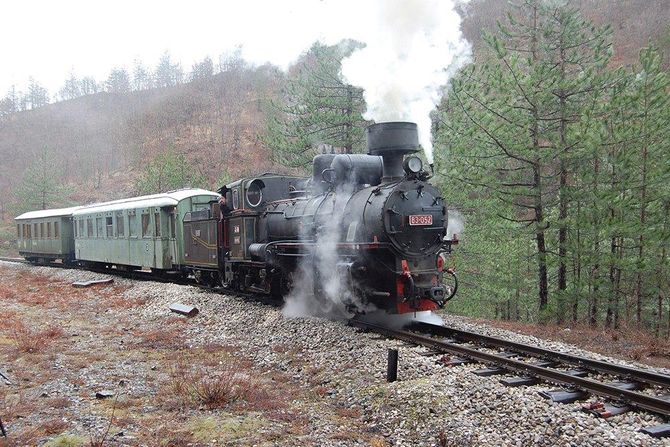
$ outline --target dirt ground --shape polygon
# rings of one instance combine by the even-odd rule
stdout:
[[[184,332],[192,320],[177,315],[159,324],[137,318],[134,311],[144,303],[125,293],[128,286],[104,285],[78,289],[68,282],[56,280],[19,269],[0,267],[0,303],[1,307],[0,344],[0,371],[9,381],[0,376],[0,415],[9,437],[0,439],[0,446],[46,445],[50,446],[155,445],[177,446],[218,445],[304,445],[298,440],[311,429],[304,407],[317,405],[321,412],[337,419],[344,426],[362,430],[357,412],[325,403],[318,389],[306,389],[292,382],[285,372],[261,370],[234,346],[215,344],[191,348]],[[383,440],[367,437],[369,445],[386,445]]]

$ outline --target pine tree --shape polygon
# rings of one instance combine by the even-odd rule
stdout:
[[[15,192],[17,200],[16,207],[17,212],[21,212],[30,210],[54,208],[67,203],[66,197],[67,189],[63,182],[63,173],[60,165],[55,159],[55,155],[45,146],[34,158],[33,162],[25,171],[22,179]]]
[[[363,134],[366,121],[361,117],[365,107],[362,90],[342,81],[340,76],[342,60],[358,47],[357,42],[345,41],[338,45],[328,46],[318,43],[314,44],[290,70],[289,75],[281,100],[272,104],[265,141],[272,150],[277,163],[292,167],[306,167],[311,161],[320,143],[325,143],[337,147],[348,153],[359,151],[363,148]]]
[[[539,0],[523,0],[496,35],[486,34],[487,53],[452,82],[439,127],[445,135],[441,138],[451,149],[445,156],[450,166],[449,179],[457,179],[480,196],[495,200],[487,205],[497,209],[495,220],[509,222],[510,238],[534,239],[533,257],[535,264],[539,317],[547,320],[555,311],[559,322],[565,318],[568,289],[568,261],[573,254],[568,250],[578,246],[568,240],[572,212],[576,214],[574,192],[576,179],[570,174],[587,160],[592,170],[598,171],[598,158],[586,153],[584,135],[597,135],[597,104],[608,83],[602,75],[609,59],[610,40],[608,28],[597,29],[564,4],[549,3]],[[557,269],[557,286],[556,301],[551,301],[549,268],[555,265]],[[600,220],[599,216],[591,215],[590,235],[597,230]],[[598,275],[597,267],[590,272],[596,275],[589,284],[592,290]],[[595,297],[592,293],[592,315],[596,314]],[[458,135],[459,145],[453,145],[454,135]],[[514,251],[521,254],[523,244]],[[589,244],[599,238],[589,237]],[[557,228],[556,236],[550,231]]]

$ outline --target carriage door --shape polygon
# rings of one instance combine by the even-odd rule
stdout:
[[[170,259],[170,263],[174,265],[179,263],[179,258],[177,254],[177,244],[176,235],[177,229],[176,225],[177,213],[176,207],[170,207],[166,209],[166,214],[168,221],[168,246]]]
[[[155,250],[154,250],[156,267],[163,269],[172,269],[172,264],[170,254],[169,240],[167,216],[168,217],[167,208],[156,208],[154,212],[154,220]]]

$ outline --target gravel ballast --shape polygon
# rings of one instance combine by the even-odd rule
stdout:
[[[190,348],[214,343],[235,346],[262,369],[283,371],[297,386],[304,388],[321,387],[324,403],[358,411],[360,424],[367,432],[358,439],[334,440],[328,435],[342,427],[334,426],[332,420],[320,419],[318,405],[306,409],[311,433],[302,436],[301,442],[316,445],[370,445],[370,436],[376,435],[388,445],[409,446],[456,446],[479,445],[506,446],[647,446],[670,445],[670,441],[652,438],[639,432],[640,428],[664,423],[661,419],[648,413],[630,413],[604,420],[580,411],[584,401],[565,405],[551,403],[538,395],[538,391],[556,388],[548,384],[508,389],[497,381],[504,376],[480,377],[471,373],[483,365],[471,364],[454,367],[439,366],[437,356],[425,356],[426,350],[358,331],[344,322],[312,318],[284,318],[280,308],[236,296],[213,293],[189,286],[145,281],[136,281],[84,271],[37,267],[1,262],[0,266],[23,269],[65,281],[104,279],[114,277],[115,283],[128,287],[124,292],[127,298],[142,299],[142,304],[126,317],[158,325],[175,318],[168,306],[176,302],[197,307],[200,313],[182,327]],[[475,323],[465,318],[446,315],[442,317],[448,326],[620,364],[630,363],[587,352],[566,344],[543,340]],[[390,384],[385,381],[388,348],[399,349],[398,381]],[[94,387],[96,383],[88,383],[84,370],[85,386]],[[134,392],[139,395],[143,388],[139,385]]]

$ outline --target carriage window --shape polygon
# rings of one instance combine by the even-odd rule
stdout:
[[[93,220],[90,218],[86,220],[87,222],[87,234],[88,238],[92,238],[93,236]]]
[[[18,224],[16,225],[17,231],[17,238],[21,239],[21,228],[20,224]]]
[[[237,188],[233,190],[233,209],[238,209],[239,207],[239,189]]]
[[[27,239],[31,239],[32,235],[31,229],[31,225],[29,224],[24,224],[24,237]]]
[[[175,238],[176,232],[176,219],[174,214],[170,214],[169,217],[170,229],[170,233],[169,237],[171,238]]]
[[[38,238],[39,237],[38,228],[38,224],[36,223],[34,224],[33,225],[33,232],[34,238]]]
[[[41,224],[40,222],[39,235],[40,238],[44,238],[45,237],[45,233],[44,222],[42,222]]]
[[[160,214],[159,212],[155,212],[154,216],[155,222],[155,233],[156,237],[161,237],[161,231],[160,218]]]
[[[116,217],[116,226],[117,236],[120,237],[124,237],[125,235],[124,220],[123,213],[121,212],[117,212]]]
[[[60,235],[59,228],[59,222],[54,222],[54,238],[58,239]]]
[[[96,237],[98,238],[102,238],[104,233],[103,232],[103,221],[102,217],[98,217],[97,219],[96,217]]]
[[[141,215],[142,219],[142,237],[151,237],[152,235],[150,223],[150,214],[146,213],[145,213]]]
[[[129,236],[132,237],[137,237],[136,215],[132,214],[133,215],[129,214]]]
[[[107,216],[106,219],[105,223],[106,229],[106,237],[108,238],[112,238],[113,236],[113,219],[111,216]]]
[[[78,235],[80,238],[84,237],[84,220],[82,219],[78,221]]]
[[[47,237],[50,238],[51,238],[51,222],[47,222],[46,227],[47,225]]]

